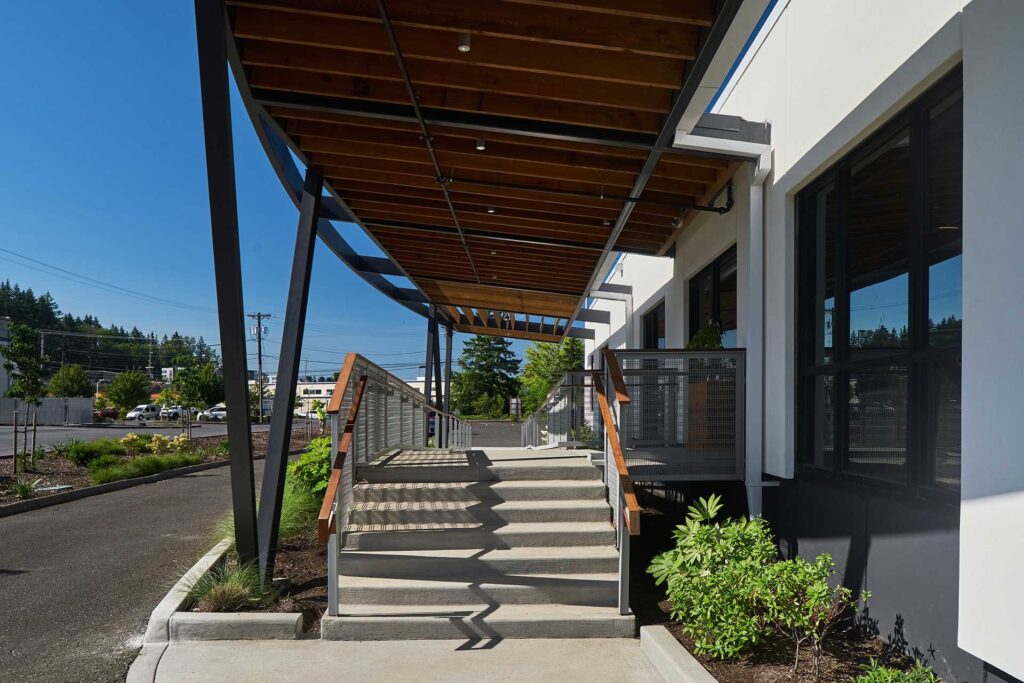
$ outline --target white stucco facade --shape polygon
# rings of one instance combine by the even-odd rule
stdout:
[[[641,315],[664,299],[666,310],[666,347],[683,348],[689,335],[688,284],[692,276],[734,244],[739,262],[737,345],[763,358],[748,365],[748,409],[761,411],[748,425],[748,458],[761,458],[764,474],[787,481],[796,476],[796,331],[796,193],[962,62],[964,90],[962,477],[960,517],[959,596],[938,596],[959,612],[959,646],[1013,677],[1024,678],[1024,631],[1015,621],[1024,608],[1020,580],[1024,573],[1024,522],[1024,426],[1017,409],[1024,384],[1024,367],[1015,351],[1024,335],[1024,320],[1016,292],[1024,290],[1024,237],[1017,189],[1024,143],[1019,130],[1024,98],[1018,67],[1024,63],[1024,2],[1012,0],[779,0],[712,111],[771,124],[771,173],[763,185],[763,235],[751,229],[758,193],[751,188],[752,165],[747,163],[733,179],[735,205],[727,215],[702,214],[675,240],[673,258],[623,255],[605,281],[633,286],[633,339],[625,340],[624,306],[618,302],[595,300],[593,307],[611,311],[611,325],[594,325],[596,339],[587,342],[588,354],[608,343],[613,348],[638,347]]]

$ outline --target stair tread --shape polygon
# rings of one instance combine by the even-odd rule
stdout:
[[[491,574],[475,576],[471,574],[463,575],[454,575],[441,579],[380,577],[341,573],[339,577],[340,584],[345,587],[414,588],[426,588],[440,590],[451,587],[460,587],[464,585],[484,586],[493,585],[518,586],[527,588],[540,582],[561,583],[586,582],[606,582],[617,585],[619,575],[611,573],[554,574],[548,573],[529,574],[513,573],[498,575]]]
[[[505,510],[540,510],[556,508],[575,508],[582,509],[609,508],[607,502],[600,500],[584,500],[575,500],[507,501],[493,504],[469,501],[361,501],[353,504],[352,509],[376,511],[415,510],[462,510],[483,505],[487,509],[500,511]]]
[[[441,619],[446,620],[456,617],[491,620],[541,621],[548,619],[586,619],[633,618],[619,614],[617,606],[567,605],[554,603],[489,605],[481,603],[460,605],[402,605],[374,604],[340,605],[339,618],[399,618],[403,620],[422,619]]]
[[[340,552],[340,564],[344,565],[346,558],[359,559],[370,557],[381,559],[493,559],[572,558],[578,557],[599,558],[619,557],[616,548],[610,545],[578,545],[574,546],[527,546],[484,550],[477,548],[438,549],[416,550],[364,550],[346,549]]]
[[[470,482],[360,482],[355,484],[355,489],[410,489],[414,490],[447,488],[454,489],[464,489],[474,486],[485,486],[495,490],[537,487],[554,488],[584,488],[603,487],[603,482],[594,480],[552,479],[542,479],[534,480],[524,479],[522,480],[486,480]]]
[[[488,522],[444,522],[396,523],[348,524],[345,529],[347,533],[386,532],[421,531],[431,530],[452,532],[463,531],[489,531],[498,535],[513,534],[562,532],[573,533],[607,531],[612,528],[610,522],[524,522],[520,523]]]

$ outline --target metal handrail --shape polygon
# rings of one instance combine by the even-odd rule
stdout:
[[[569,370],[557,381],[538,408],[523,419],[521,426],[521,446],[560,445],[570,447],[589,446],[596,447],[599,440],[600,426],[588,424],[587,417],[593,407],[592,396],[587,392],[593,387],[589,381],[591,372],[583,370]],[[587,438],[583,435],[590,432],[595,438]]]
[[[332,434],[332,462],[328,484],[317,520],[318,539],[328,544],[328,614],[333,616],[338,614],[338,555],[344,544],[345,529],[355,494],[356,465],[369,463],[381,456],[403,450],[428,447],[430,416],[434,417],[435,444],[452,449],[470,449],[472,435],[469,423],[431,404],[424,394],[359,354],[349,353],[345,358],[327,408]],[[347,416],[342,423],[341,413],[347,404]]]

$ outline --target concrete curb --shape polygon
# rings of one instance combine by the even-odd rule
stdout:
[[[169,470],[155,474],[97,485],[42,497],[29,499],[15,503],[0,506],[0,518],[20,513],[65,503],[109,492],[160,481],[229,464],[228,458]]]
[[[663,625],[641,626],[640,633],[640,648],[654,667],[665,680],[683,683],[718,683],[716,679],[688,652]]]
[[[181,577],[151,613],[143,643],[167,643],[170,639],[170,622],[175,613],[185,604],[190,587],[202,576],[223,559],[231,545],[231,540],[226,538],[219,542],[209,551]]]
[[[167,643],[145,643],[136,658],[132,663],[126,675],[125,683],[154,683],[159,662],[168,645]]]
[[[169,623],[170,641],[253,640],[296,640],[302,633],[302,613],[216,613],[176,612],[171,617]]]

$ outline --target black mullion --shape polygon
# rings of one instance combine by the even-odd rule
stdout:
[[[833,385],[833,404],[835,413],[833,423],[833,451],[835,472],[842,472],[845,468],[848,455],[849,390],[849,373],[846,367],[849,357],[849,286],[847,269],[848,261],[848,218],[847,214],[850,165],[846,160],[839,165],[835,177],[837,207],[836,211],[835,262],[834,266],[835,280],[835,312],[833,316],[833,363],[836,369]]]
[[[908,271],[909,301],[908,316],[911,356],[908,366],[908,395],[907,472],[909,484],[916,485],[928,480],[927,448],[928,398],[928,365],[918,360],[919,354],[928,344],[928,273],[924,241],[928,201],[927,194],[928,108],[918,103],[911,112],[910,135],[911,179],[908,236]]]

